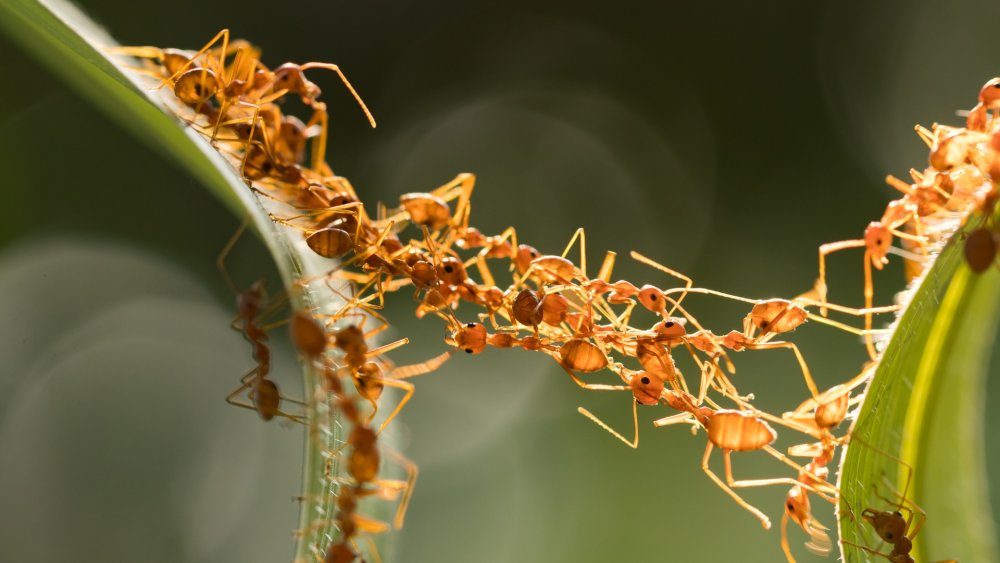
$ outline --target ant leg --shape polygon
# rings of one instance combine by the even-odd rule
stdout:
[[[843,544],[848,545],[859,548],[876,556],[884,558],[890,561],[893,561],[888,555],[866,546],[844,540],[841,540]]]
[[[409,338],[403,338],[394,342],[380,346],[380,347],[369,350],[366,354],[366,359],[372,359],[399,348],[409,343]]]
[[[105,53],[112,55],[130,56],[135,58],[146,59],[157,59],[161,61],[164,57],[164,52],[161,48],[150,46],[120,46],[116,47],[106,47],[102,49]]]
[[[415,386],[411,383],[403,381],[399,381],[388,378],[375,378],[374,381],[393,388],[404,390],[404,395],[394,409],[381,424],[376,434],[381,434],[384,430],[401,411],[412,397],[415,391]]]
[[[411,499],[415,484],[419,474],[419,468],[415,463],[400,453],[390,449],[386,451],[397,463],[403,467],[407,474],[404,493],[397,510],[394,520],[394,526],[398,529],[403,527],[406,512]]]
[[[376,122],[373,116],[357,92],[337,65],[328,63],[310,62],[299,66],[302,71],[315,68],[330,70],[336,73],[340,78],[345,86],[358,103],[368,119],[372,128],[376,128]]]
[[[479,254],[473,259],[484,285],[488,287],[496,287],[495,279],[492,274],[482,254]]]
[[[312,105],[314,112],[306,126],[307,129],[315,125],[320,126],[320,133],[317,140],[313,142],[312,149],[312,169],[319,174],[321,166],[325,164],[325,156],[328,137],[328,113],[326,109],[326,104],[321,102],[314,102]]]
[[[426,374],[435,371],[449,359],[453,353],[453,350],[449,350],[435,357],[420,363],[395,368],[389,373],[388,377],[395,380],[402,380]]]
[[[865,283],[864,287],[865,305],[865,309],[871,309],[873,304],[873,296],[874,292],[872,276],[872,266],[869,253],[867,250],[864,257],[864,271]],[[871,334],[872,326],[872,313],[867,313],[864,317],[865,345],[871,360],[877,359],[877,354]]]
[[[820,310],[820,315],[827,316],[828,312],[826,306],[828,290],[826,282],[826,256],[831,253],[850,248],[864,247],[866,242],[862,239],[856,239],[823,244],[819,248],[819,277],[816,282],[815,287],[815,291],[819,294]]]
[[[782,348],[786,348],[791,350],[795,356],[800,366],[804,378],[808,388],[814,399],[818,398],[820,394],[803,355],[799,349],[794,343],[781,341],[779,342],[773,342],[757,344],[748,344],[746,349],[759,350],[765,350]]]
[[[654,427],[660,427],[678,424],[690,424],[692,428],[691,427],[692,434],[696,434],[700,425],[696,419],[688,412],[678,414],[669,416],[652,421]]]
[[[816,483],[825,483],[825,480],[821,478],[811,471],[800,465],[769,445],[765,445],[761,449],[779,461],[789,466],[800,474],[804,474],[809,475]],[[814,486],[806,484],[796,480],[794,484],[810,491],[816,494],[831,504],[836,504],[836,499],[839,498],[839,489],[833,485],[827,484],[824,486]],[[794,429],[794,426],[786,424],[780,419],[773,417],[772,420],[787,427]]]
[[[368,545],[368,554],[372,557],[373,563],[383,563],[383,562],[379,554],[378,548],[373,539],[370,536],[365,538]],[[355,549],[358,550],[359,549],[355,543]]]
[[[639,436],[637,416],[637,402],[632,400],[632,409],[634,429],[634,436],[631,442],[589,411],[583,407],[578,407],[578,412],[591,420],[628,446],[633,449],[637,448],[639,440]]]
[[[241,402],[237,400],[240,394],[245,390],[251,389],[252,385],[251,380],[258,376],[260,368],[256,366],[240,378],[241,385],[229,394],[225,399],[227,403],[238,407],[245,408],[256,411],[259,410],[250,402]]]
[[[615,264],[616,252],[608,250],[598,274],[598,279],[606,283],[610,283],[612,272]]]
[[[780,543],[782,550],[785,555],[788,562],[791,563],[796,563],[796,561],[792,555],[789,544],[787,532],[788,514],[787,510],[783,512],[781,523],[781,539]]]
[[[582,388],[589,390],[620,391],[630,391],[630,387],[623,385],[592,384],[586,383],[578,378],[575,373],[560,362],[558,358],[556,358],[557,362],[572,379],[576,384]]]
[[[582,227],[577,229],[562,253],[561,257],[566,258],[575,243],[579,240],[580,246],[580,271],[584,279],[587,279],[586,270],[586,240],[585,231]]]
[[[747,480],[735,480],[732,473],[730,452],[724,450],[724,466],[727,484],[731,487],[738,488],[748,488],[775,485],[803,486],[804,484],[795,479],[786,477],[782,478],[761,479]]]
[[[750,512],[760,520],[765,529],[770,529],[771,523],[768,517],[758,509],[748,503],[743,499],[715,474],[709,467],[709,460],[714,446],[710,440],[706,447],[705,453],[702,460],[702,469],[709,477],[739,505]],[[724,457],[727,459],[727,467],[730,453],[728,450],[723,450]]]
[[[216,265],[222,276],[228,288],[235,294],[240,293],[231,278],[225,265],[225,260],[247,228],[250,219],[247,215],[243,220],[240,226],[229,239],[223,248],[216,260]]]

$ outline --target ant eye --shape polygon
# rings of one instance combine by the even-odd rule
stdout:
[[[647,377],[642,377],[641,380],[642,383],[647,385],[650,383],[650,379]]]
[[[665,323],[665,327],[669,328],[673,327],[675,323],[672,321],[668,321],[670,322]]]
[[[650,298],[652,301],[656,301],[658,298],[659,297],[655,294],[654,294],[650,296]]]
[[[473,350],[470,348],[466,348],[465,351],[466,353],[471,354],[473,353]]]
[[[794,506],[792,502],[789,502],[786,506],[789,512],[793,512],[794,510]]]
[[[476,328],[476,323],[472,322],[471,322],[467,324],[466,327],[471,329],[472,328]]]
[[[886,534],[886,538],[889,540],[891,540],[893,539],[893,535],[891,532],[887,532]]]
[[[447,273],[451,273],[454,271],[452,266],[448,265],[447,264],[444,268],[445,272]]]

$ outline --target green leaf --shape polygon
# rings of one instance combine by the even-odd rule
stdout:
[[[232,163],[228,161],[200,134],[184,124],[170,108],[172,95],[166,87],[153,92],[148,83],[132,75],[118,62],[104,53],[103,49],[116,45],[112,38],[71,4],[58,0],[0,0],[0,28],[73,86],[83,95],[144,142],[168,155],[188,170],[239,217],[244,217],[265,242],[279,270],[293,307],[302,309],[320,304],[331,306],[342,300],[322,284],[313,284],[306,293],[295,281],[305,276],[312,276],[329,270],[330,262],[319,259],[304,245],[300,232],[275,225],[270,219],[267,211],[249,189]],[[308,401],[308,438],[306,442],[302,498],[301,527],[305,530],[296,547],[296,560],[313,560],[337,533],[329,516],[335,513],[334,503],[337,479],[326,478],[327,454],[339,448],[342,438],[336,415],[320,402]],[[304,388],[309,398],[320,385],[319,375],[310,367],[304,366]],[[334,463],[332,475],[340,476],[339,464]]]
[[[986,378],[1000,311],[1000,273],[993,267],[983,274],[973,273],[963,260],[964,229],[952,237],[913,294],[884,353],[853,428],[852,442],[844,458],[840,474],[841,499],[839,523],[842,540],[888,553],[892,548],[878,539],[871,526],[859,519],[863,509],[896,510],[875,494],[895,499],[904,492],[911,466],[913,476],[905,495],[928,513],[926,523],[916,538],[912,554],[916,561],[950,560],[987,563],[1000,561],[987,490],[984,445],[984,415]],[[846,543],[841,547],[846,562],[884,560]]]

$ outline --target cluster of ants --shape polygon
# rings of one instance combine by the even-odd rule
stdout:
[[[269,375],[270,357],[263,318],[271,313],[261,282],[239,293],[236,327],[252,345],[256,365],[227,400],[255,410],[266,421],[278,416],[302,423],[306,416],[281,410],[284,402],[302,411],[320,403],[337,412],[347,427],[344,445],[328,454],[328,479],[338,484],[334,516],[314,522],[303,533],[335,525],[339,533],[314,544],[317,561],[345,563],[361,559],[359,539],[368,538],[370,557],[379,559],[370,537],[390,529],[388,524],[358,513],[359,498],[400,499],[393,524],[401,527],[416,477],[416,466],[398,453],[389,453],[408,472],[407,480],[382,479],[380,435],[415,393],[410,378],[436,370],[456,350],[476,355],[488,348],[516,348],[548,354],[582,389],[623,393],[632,409],[633,435],[629,439],[582,407],[578,411],[633,449],[639,445],[637,405],[664,405],[673,412],[653,422],[656,427],[681,424],[708,435],[701,468],[726,494],[770,529],[770,518],[737,494],[741,487],[789,485],[782,521],[782,549],[793,562],[786,526],[790,519],[808,534],[807,549],[824,556],[833,550],[827,530],[811,513],[810,494],[836,505],[840,496],[827,467],[851,436],[834,432],[864,396],[858,390],[869,381],[878,360],[872,317],[898,309],[873,304],[873,268],[882,269],[891,253],[903,257],[911,279],[920,275],[931,252],[953,234],[955,222],[978,210],[991,217],[1000,177],[1000,134],[1000,78],[986,83],[964,129],[937,125],[917,132],[930,148],[930,168],[912,172],[912,184],[890,176],[887,182],[903,194],[859,238],[820,246],[819,278],[811,291],[790,299],[750,299],[695,286],[692,279],[633,251],[630,257],[680,282],[664,287],[611,280],[617,254],[608,251],[595,276],[587,271],[585,232],[578,230],[560,255],[549,255],[519,241],[513,228],[488,236],[469,224],[474,176],[465,173],[431,192],[404,194],[396,208],[380,207],[372,218],[347,179],[335,176],[325,160],[328,116],[318,88],[303,72],[321,68],[336,72],[374,125],[374,119],[338,67],[327,63],[284,64],[271,71],[260,62],[260,52],[246,41],[230,41],[226,29],[197,52],[147,47],[115,48],[113,52],[143,59],[142,71],[170,87],[184,108],[178,115],[207,137],[238,169],[278,223],[299,232],[314,254],[336,261],[324,275],[299,281],[302,289],[320,283],[345,297],[340,307],[295,311],[290,320],[292,340],[302,357],[323,374],[321,387],[308,402],[284,398]],[[732,382],[736,352],[787,348],[795,357],[810,396],[799,407],[778,417],[758,409]],[[383,354],[407,343],[406,339],[371,348],[370,339],[389,325],[379,312],[387,294],[412,287],[418,317],[434,316],[446,323],[450,350],[414,366],[393,366]],[[820,391],[798,346],[782,337],[811,320],[863,337],[871,361],[853,379]],[[886,554],[866,545],[859,547],[893,562],[912,562],[912,540],[924,520],[904,490],[892,511],[865,509],[860,515],[892,549]],[[827,301],[826,255],[856,246],[864,249],[864,308],[850,308]],[[691,294],[705,294],[744,303],[748,310],[740,329],[719,335],[704,327],[683,303]],[[732,452],[762,451],[792,470],[792,476],[750,480],[736,480],[731,467]],[[967,262],[978,272],[996,263],[998,228],[987,219],[965,239]],[[404,392],[396,407],[375,426],[380,399],[386,385]],[[281,112],[281,101],[295,96],[313,113],[307,123]],[[807,436],[806,443],[778,451],[776,426]],[[864,319],[863,329],[827,317],[831,311]],[[613,375],[613,383],[592,383],[580,375],[606,371]],[[713,450],[722,450],[724,479],[709,464]],[[692,386],[677,360],[691,364],[697,383]],[[334,477],[333,463],[343,461],[347,476]],[[510,278],[500,282],[493,272],[499,268]],[[579,262],[567,258],[578,243]],[[642,326],[639,312],[656,320]]]

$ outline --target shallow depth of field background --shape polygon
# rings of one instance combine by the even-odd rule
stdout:
[[[586,227],[593,268],[609,248],[620,254],[616,278],[667,286],[671,280],[626,258],[633,248],[692,275],[698,284],[755,297],[791,296],[809,288],[816,275],[816,247],[823,242],[857,237],[895,195],[882,177],[925,166],[926,149],[911,130],[915,123],[959,122],[954,110],[971,108],[981,84],[1000,72],[995,36],[999,7],[975,3],[874,8],[862,3],[810,7],[769,2],[729,8],[682,3],[651,9],[597,1],[544,9],[522,1],[497,7],[468,2],[286,2],[275,4],[179,0],[142,7],[119,0],[86,0],[82,7],[123,43],[197,48],[224,26],[264,47],[264,63],[319,60],[340,64],[380,121],[373,131],[333,75],[313,72],[333,115],[328,160],[370,203],[396,203],[399,193],[429,190],[464,171],[477,173],[472,222],[489,234],[513,223],[520,237],[547,253],[558,253],[577,226]],[[213,266],[215,257],[239,222],[181,169],[123,131],[5,39],[0,38],[4,77],[0,97],[0,475],[0,561],[287,561],[297,520],[303,431],[224,404],[223,398],[251,365],[249,344],[228,328],[234,302]],[[771,515],[776,527],[768,532],[710,482],[699,466],[706,439],[679,427],[654,430],[649,422],[665,408],[642,408],[640,449],[633,452],[575,412],[581,404],[623,430],[630,426],[628,396],[578,390],[550,358],[519,351],[489,351],[478,357],[459,357],[417,383],[417,394],[396,426],[398,437],[422,470],[404,531],[394,540],[395,562],[777,561],[784,486],[746,492],[745,497]],[[794,408],[807,394],[790,352],[737,355],[736,384],[774,412]],[[853,337],[811,324],[795,334],[823,388],[856,374],[865,353]],[[411,295],[402,290],[385,312],[399,335],[415,340],[397,359],[421,360],[444,350],[442,323],[414,319]],[[861,252],[849,251],[830,259],[832,300],[861,304]],[[230,258],[239,285],[275,275],[263,247],[248,235]],[[690,306],[717,333],[738,327],[746,308],[694,297]],[[788,473],[762,454],[736,454],[736,476],[755,479]],[[881,302],[903,285],[898,263],[876,277]],[[300,397],[297,367],[288,360],[275,368],[286,392]],[[806,537],[795,527],[791,541],[800,560],[819,560],[800,548]],[[1000,436],[988,443],[992,474],[997,475]],[[813,503],[823,524],[836,526],[829,506]],[[1000,385],[993,385],[985,401],[1000,399]],[[471,321],[472,309],[463,304],[457,314]]]

